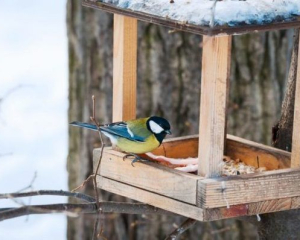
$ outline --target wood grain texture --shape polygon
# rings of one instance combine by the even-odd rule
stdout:
[[[113,122],[134,119],[136,116],[136,86],[137,64],[137,20],[129,17],[125,17],[120,15],[114,15],[114,30],[113,53]]]
[[[227,135],[225,153],[225,155],[229,156],[233,159],[239,159],[248,165],[256,167],[264,167],[268,170],[274,170],[288,168],[290,167],[290,161],[291,155],[289,152],[285,151],[248,140],[228,134]],[[179,158],[198,157],[198,144],[199,142],[198,135],[190,135],[192,136],[181,137],[168,139],[164,141],[162,145],[157,149],[152,152],[156,155],[161,155],[174,158]]]
[[[203,215],[204,221],[213,221],[223,219],[238,217],[243,216],[247,216],[248,214],[248,205],[246,204],[242,204],[240,205],[236,205],[232,206],[229,208],[225,207],[219,208],[207,209],[203,210]]]
[[[196,205],[196,201],[197,181],[202,178],[198,176],[174,170],[156,163],[139,163],[141,162],[134,163],[134,168],[131,164],[132,158],[126,159],[123,161],[124,154],[107,148],[104,152],[102,160],[101,159],[100,175],[108,178],[152,192],[174,199],[191,204]],[[98,160],[98,154],[94,154],[96,163]]]
[[[293,198],[284,198],[280,199],[270,200],[251,203],[229,206],[231,208],[223,207],[208,209],[203,209],[203,215],[204,221],[213,221],[222,219],[233,218],[244,216],[250,216],[258,214],[262,214],[266,213],[282,211],[289,210],[293,208],[299,208],[300,205],[296,204],[293,207]]]
[[[295,209],[300,208],[300,197],[295,197],[291,198],[291,209]]]
[[[266,213],[275,212],[279,211],[290,210],[291,208],[292,199],[290,198],[283,198],[281,199],[277,199],[260,202],[254,203],[249,204],[249,206],[248,215],[252,215]]]
[[[261,31],[266,31],[293,28],[300,26],[300,18],[293,21],[288,21],[269,24],[259,25],[252,25],[235,27],[221,26],[216,26],[212,28],[207,26],[199,26],[190,24],[186,22],[175,21],[168,18],[164,18],[148,14],[130,10],[120,8],[112,6],[109,4],[102,3],[98,3],[93,0],[85,0],[82,4],[87,7],[103,10],[111,13],[115,13],[136,18],[142,21],[152,23],[182,31],[185,31],[197,34],[208,35],[212,36],[222,34],[222,35],[227,34],[231,35],[238,34],[242,34]]]
[[[296,79],[295,96],[294,116],[293,130],[292,145],[291,168],[299,168],[300,166],[300,66],[300,51],[298,51],[297,75]]]
[[[161,155],[172,158],[184,158],[195,157],[195,159],[198,155],[198,135],[191,135],[193,136],[188,136],[182,137],[172,138],[164,140],[162,144],[159,148],[155,149],[152,153],[156,155]]]
[[[203,210],[195,206],[184,203],[150,192],[141,189],[109,179],[101,176],[97,176],[97,186],[102,189],[110,192],[142,202],[146,203],[150,205],[158,207],[183,216],[195,219],[200,221],[203,220]]]
[[[201,208],[209,208],[222,207],[241,204],[291,197],[295,197],[300,196],[300,170],[286,169],[282,170],[270,171],[259,173],[225,178],[207,179],[199,180],[198,184],[197,203]]]
[[[256,167],[263,167],[267,170],[274,170],[288,168],[290,167],[290,163],[291,155],[289,152],[285,151],[272,147],[268,146],[231,135],[227,135],[226,147],[225,151],[225,155],[229,156],[233,159],[239,159],[245,163],[245,164],[250,165]]]
[[[202,73],[201,90],[199,136],[199,164],[198,174],[202,176],[209,177],[219,176],[221,172],[220,163],[222,163],[224,152],[224,144],[226,136],[225,130],[226,122],[226,111],[228,95],[229,85],[230,59],[231,53],[231,36],[224,36],[222,37],[203,37]]]

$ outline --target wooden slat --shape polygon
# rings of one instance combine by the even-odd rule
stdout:
[[[136,85],[137,63],[137,20],[129,17],[125,17],[120,15],[114,15],[114,31],[113,54],[113,122],[134,119],[136,116]]]
[[[300,196],[300,170],[292,169],[283,169],[285,170],[270,171],[254,174],[244,175],[232,177],[212,179],[207,179],[199,180],[198,184],[197,205],[203,208],[211,208],[222,207],[241,204],[255,202],[271,200],[283,198]]]
[[[226,118],[226,110],[229,82],[229,76],[231,49],[231,36],[223,36],[221,37],[203,37],[203,45],[202,68],[200,113],[199,146],[199,165],[198,174],[207,177],[219,176],[221,172],[220,164],[222,161],[224,153],[224,149]]]
[[[250,165],[256,167],[264,167],[268,170],[274,170],[288,168],[290,167],[290,161],[291,155],[289,152],[261,144],[238,137],[231,135],[227,134],[226,144],[225,155],[229,156],[233,159],[238,159],[242,160],[245,164]],[[156,155],[161,155],[173,158],[179,158],[198,157],[198,135],[193,135],[191,136],[181,137],[168,139],[164,141],[162,145],[157,149],[152,152]]]
[[[110,192],[130,198],[150,205],[155,206],[180,215],[191,218],[201,221],[203,220],[203,210],[195,206],[184,203],[153,193],[125,184],[103,177],[97,175],[97,186],[102,189]]]
[[[295,97],[294,116],[293,130],[292,147],[291,167],[294,168],[299,168],[300,166],[300,116],[300,49],[298,52],[297,74],[296,81]],[[299,42],[300,42],[300,38],[299,37]],[[300,47],[300,43],[299,44]]]
[[[300,197],[293,197],[292,200],[291,205],[291,209],[295,209],[300,208]]]
[[[125,154],[109,149],[105,149],[101,162],[100,173],[101,176],[105,177],[147,190],[174,199],[191,204],[196,205],[197,181],[202,178],[198,176],[174,170],[156,163],[139,163],[141,162],[134,163],[134,168],[131,164],[132,159],[126,159],[123,161]],[[94,153],[94,167],[97,163],[99,158],[100,151]]]
[[[295,28],[300,26],[300,18],[295,18],[295,20],[274,23],[261,25],[244,25],[236,27],[224,26],[216,26],[212,28],[207,26],[199,26],[190,24],[186,22],[180,21],[176,21],[169,18],[165,18],[135,11],[119,8],[108,4],[96,2],[93,0],[83,0],[83,6],[106,11],[111,13],[115,13],[120,14],[126,16],[133,17],[143,21],[160,25],[174,29],[178,30],[185,31],[197,34],[209,35],[213,36],[214,35],[223,34],[221,35],[227,34],[231,35],[236,34],[242,34],[261,31],[279,30],[282,29]]]
[[[203,215],[204,221],[213,221],[222,219],[233,218],[244,216],[249,216],[273,212],[283,211],[298,208],[300,207],[299,205],[295,206],[292,205],[293,198],[283,198],[281,199],[271,200],[252,203],[236,205],[230,206],[230,208],[224,207],[208,209],[203,210]]]
[[[239,217],[248,215],[248,205],[246,204],[240,204],[242,205],[238,205],[232,206],[229,208],[224,207],[220,208],[207,209],[203,210],[203,215],[204,221],[212,221],[224,219]]]
[[[195,157],[195,159],[198,155],[198,135],[191,135],[193,136],[188,136],[182,137],[172,138],[164,140],[161,146],[153,151],[152,153],[156,155],[161,155],[172,158],[184,158]]]
[[[260,202],[249,204],[249,207],[248,214],[251,215],[266,213],[275,212],[279,211],[290,210],[291,208],[291,206],[292,198],[284,198],[280,199],[277,199]]]
[[[227,136],[225,155],[229,156],[233,159],[238,159],[242,160],[245,164],[250,165],[256,167],[263,167],[267,170],[274,170],[288,168],[290,167],[290,163],[291,155],[289,152],[278,149],[268,146],[251,141],[241,138],[230,135]]]

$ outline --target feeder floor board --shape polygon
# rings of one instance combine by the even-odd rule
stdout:
[[[188,217],[203,221],[209,221],[235,217],[300,208],[300,169],[289,169],[291,155],[287,152],[230,135],[227,135],[226,146],[226,154],[233,159],[238,158],[245,162],[252,163],[254,167],[263,166],[272,171],[244,175],[213,178],[204,178],[200,176],[179,171],[157,163],[141,162],[134,163],[134,168],[131,164],[132,159],[123,159],[125,154],[110,148],[105,148],[101,161],[99,172],[97,173],[98,187],[105,190]],[[166,140],[161,147],[152,152],[155,154],[175,158],[198,157],[198,136],[178,138]],[[96,167],[100,156],[100,149],[94,149],[94,167]]]
[[[187,204],[161,195],[138,188],[104,177],[97,175],[97,186],[101,189],[123,196],[134,200],[149,204],[150,205],[155,206],[180,215],[198,220],[203,222],[203,213],[202,209],[197,207],[194,205]]]
[[[154,162],[145,164],[138,162],[134,163],[134,168],[131,164],[132,158],[128,158],[123,161],[124,154],[113,150],[106,149],[103,154],[103,157],[101,161],[100,171],[100,175],[121,182],[126,182],[127,184],[146,189],[149,191],[157,193],[187,203],[196,205],[196,195],[197,181],[204,178],[199,176],[187,173],[181,172],[177,170],[170,171],[170,167],[162,166]]]

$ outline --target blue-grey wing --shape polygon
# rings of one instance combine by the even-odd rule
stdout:
[[[135,135],[129,130],[128,125],[124,122],[116,122],[118,123],[114,123],[106,125],[100,127],[101,131],[105,132],[114,136],[121,137],[125,138],[132,141],[140,142],[144,142],[145,140],[145,138],[140,136]]]

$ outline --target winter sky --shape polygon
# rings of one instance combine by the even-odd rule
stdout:
[[[29,1],[1,0],[0,5],[0,193],[15,192],[25,187],[30,183],[36,171],[37,175],[33,185],[34,190],[45,189],[67,189],[67,174],[66,169],[67,147],[67,124],[68,94],[67,55],[66,16],[66,1],[59,0],[47,1],[33,0]],[[28,218],[24,217],[0,222],[0,240],[19,240],[52,239],[61,240],[66,239],[66,217],[62,215],[33,215]],[[66,198],[58,197],[39,197],[31,199],[31,204],[41,204],[59,202],[65,202]],[[17,206],[10,200],[4,201],[0,200],[0,207]],[[22,199],[23,203],[28,203],[29,199]]]

